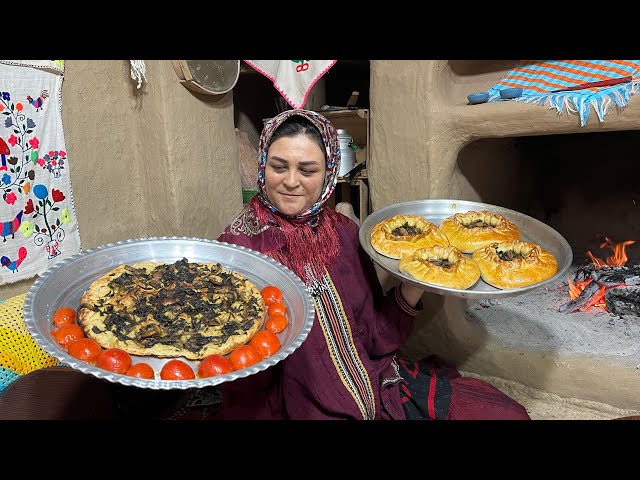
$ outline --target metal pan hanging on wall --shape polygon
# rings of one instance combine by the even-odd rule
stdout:
[[[172,60],[172,65],[182,84],[191,90],[198,93],[212,95],[219,95],[224,94],[232,90],[238,80],[240,69],[240,60]]]

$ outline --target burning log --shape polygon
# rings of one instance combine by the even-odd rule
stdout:
[[[600,289],[600,285],[594,281],[591,281],[582,291],[579,296],[572,300],[560,306],[558,312],[573,311],[578,309],[583,306],[587,305],[594,295],[598,293]]]
[[[628,259],[625,250],[626,246],[633,244],[634,240],[615,243],[609,238],[605,236],[605,242],[601,244],[600,248],[609,247],[614,253],[604,261],[587,251],[591,262],[579,268],[576,273],[573,281],[568,279],[569,293],[572,300],[558,308],[560,312],[581,310],[588,311],[594,306],[605,308],[610,312],[620,315],[640,315],[640,265],[625,266]]]
[[[640,287],[634,287],[640,284],[640,265],[624,266],[601,266],[596,268],[592,263],[579,268],[574,277],[574,282],[589,282],[576,298],[567,303],[560,306],[558,311],[563,312],[567,311],[572,312],[583,307],[587,307],[602,288],[606,288],[605,295],[605,303],[609,312],[621,315],[629,314],[634,315],[640,315]]]
[[[620,287],[608,289],[605,294],[605,302],[608,310],[612,313],[619,315],[631,315],[640,316],[640,286],[620,286]]]
[[[610,286],[623,284],[630,285],[640,285],[640,265],[624,266],[602,266],[597,268],[591,263],[580,268],[576,273],[573,282],[582,282],[591,279],[599,283],[604,286]]]
[[[595,268],[594,263],[588,263],[577,270],[577,271],[574,277],[574,282],[583,282],[590,278]]]
[[[627,285],[640,285],[640,265],[634,265],[629,267],[625,266],[606,266],[595,269],[591,274],[591,278],[596,282],[603,286],[612,286],[624,284]]]

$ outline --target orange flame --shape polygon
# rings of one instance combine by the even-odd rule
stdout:
[[[605,237],[605,241],[600,246],[601,249],[607,247],[613,251],[613,255],[608,257],[604,260],[594,256],[589,250],[586,254],[596,269],[607,266],[624,266],[628,260],[626,253],[626,247],[635,243],[634,239],[616,243],[614,243],[609,237]],[[579,309],[588,312],[592,307],[600,307],[606,309],[604,298],[606,287],[601,287],[599,291],[592,297],[588,303]],[[577,298],[587,285],[593,280],[589,279],[579,282],[574,282],[568,279],[569,295],[571,300]]]
[[[604,266],[624,266],[628,260],[626,253],[626,246],[634,244],[635,240],[629,240],[615,244],[609,237],[605,237],[605,241],[601,243],[600,248],[608,247],[613,251],[613,255],[608,257],[604,261],[594,255],[588,250],[587,255],[591,260],[595,268],[598,268]]]

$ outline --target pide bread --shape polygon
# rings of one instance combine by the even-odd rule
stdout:
[[[463,213],[458,213],[444,219],[439,226],[441,232],[445,234],[451,245],[456,247],[464,253],[470,253],[496,242],[520,240],[520,230],[515,224],[502,215],[484,211],[470,211]]]
[[[472,258],[479,267],[482,279],[488,284],[500,289],[520,288],[532,285],[552,277],[558,270],[557,260],[551,253],[543,249],[537,244],[517,240],[508,242],[495,243],[477,250],[473,253]]]
[[[419,248],[425,248],[435,245],[448,246],[449,242],[446,236],[435,225],[419,215],[398,215],[384,220],[375,225],[371,232],[371,246],[379,253],[390,258],[401,259],[403,255],[409,254]]]
[[[417,249],[411,254],[405,255],[400,261],[398,270],[422,282],[444,287],[458,289],[467,289],[474,285],[480,278],[480,271],[475,262],[466,256],[455,247],[434,245],[428,248]]]
[[[78,322],[87,336],[94,339],[105,348],[117,347],[135,355],[150,355],[160,357],[184,357],[195,361],[213,354],[226,354],[249,341],[262,326],[265,314],[265,303],[257,286],[238,273],[227,270],[217,263],[191,263],[185,258],[174,263],[141,262],[130,265],[120,265],[94,281],[82,295],[78,312]]]

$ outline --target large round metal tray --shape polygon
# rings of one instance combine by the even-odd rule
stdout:
[[[571,265],[573,258],[572,250],[565,238],[554,229],[542,222],[522,213],[495,205],[470,201],[442,199],[427,199],[425,200],[411,201],[390,205],[374,212],[367,217],[360,227],[359,236],[360,243],[369,256],[381,267],[391,275],[403,281],[433,293],[466,298],[481,299],[514,296],[522,294],[549,284],[555,284],[564,280],[564,274]],[[558,263],[558,271],[553,277],[530,286],[511,289],[498,289],[488,284],[481,279],[471,288],[464,290],[442,287],[421,282],[397,270],[399,261],[379,254],[371,245],[371,231],[379,222],[397,215],[419,215],[438,226],[445,218],[457,213],[472,211],[486,210],[502,215],[516,224],[521,231],[521,240],[537,244],[554,255]]]
[[[168,390],[210,386],[245,377],[264,370],[276,364],[294,352],[305,340],[313,324],[315,313],[312,299],[299,277],[286,267],[268,256],[246,248],[218,241],[181,237],[154,237],[128,240],[109,244],[83,251],[60,262],[45,272],[35,282],[27,293],[24,305],[24,318],[31,335],[45,351],[62,362],[78,370],[112,382],[148,389]],[[157,379],[140,379],[110,372],[91,365],[71,356],[60,347],[51,335],[53,313],[62,306],[79,307],[80,297],[92,282],[120,264],[144,261],[163,262],[174,262],[185,257],[191,262],[218,262],[224,267],[245,276],[261,289],[268,285],[276,285],[282,290],[290,322],[288,327],[278,335],[282,346],[276,354],[244,369],[213,377],[190,380],[161,380],[158,376],[161,368],[170,358],[132,355],[134,363],[144,361],[153,366]],[[180,358],[188,363],[197,371],[198,362]]]

